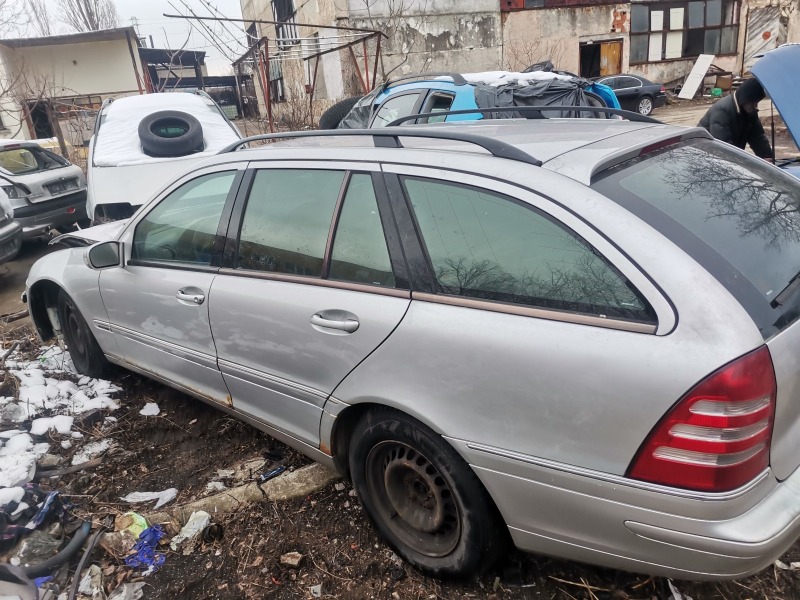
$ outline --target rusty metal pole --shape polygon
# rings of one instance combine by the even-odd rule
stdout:
[[[366,86],[360,67],[359,67],[357,58],[351,44],[348,49],[352,57],[356,72],[361,82],[362,88],[366,95],[369,91]]]
[[[263,76],[263,80],[267,82],[264,90],[265,96],[265,102],[267,111],[267,115],[270,133],[274,133],[274,127],[271,100],[271,94],[269,74],[269,58],[268,39],[264,37],[264,57],[261,63],[261,68]]]
[[[369,77],[369,72],[368,59],[366,37],[362,42],[363,52],[364,68],[366,83],[366,90],[367,92],[371,89]]]
[[[377,78],[377,73],[379,58],[381,50],[381,42],[382,36],[378,34],[376,41],[376,48],[374,61],[373,72],[372,85],[374,89]]]

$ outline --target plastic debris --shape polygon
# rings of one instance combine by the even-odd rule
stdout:
[[[173,551],[177,551],[179,547],[183,547],[182,553],[185,555],[191,554],[194,544],[192,543],[210,523],[211,519],[210,514],[204,511],[197,511],[192,513],[189,519],[182,529],[170,542],[170,546]]]
[[[322,587],[321,583],[316,585],[312,586],[311,585],[310,590],[312,597],[316,598],[320,598],[322,595]]]
[[[134,538],[138,539],[141,534],[148,526],[147,520],[140,514],[133,512],[129,512],[116,517],[115,522],[115,531],[121,531],[125,530],[134,535]]]
[[[156,571],[164,562],[165,558],[163,554],[156,552],[159,542],[165,535],[163,528],[159,525],[153,525],[142,532],[134,547],[134,554],[126,557],[124,562],[128,566],[135,568],[141,568],[146,567],[141,575],[148,575]]]
[[[99,599],[105,596],[102,583],[102,573],[100,567],[97,565],[92,564],[88,569],[86,573],[80,581],[78,590],[80,593],[93,599]]]
[[[136,582],[134,583],[124,583],[118,587],[108,596],[108,600],[140,600],[143,596],[143,592],[144,582]]]
[[[207,492],[220,492],[228,489],[224,483],[220,481],[212,481],[207,483],[205,488]]]
[[[155,403],[148,402],[139,412],[140,415],[147,416],[157,416],[160,412],[159,406]]]
[[[73,456],[72,465],[77,465],[85,463],[105,452],[111,447],[111,441],[107,439],[104,439],[97,442],[90,442],[85,445]]]
[[[298,552],[290,552],[285,554],[281,555],[280,560],[281,565],[287,566],[298,569],[303,559],[303,555]]]
[[[258,482],[263,483],[275,477],[280,474],[286,470],[286,466],[278,466],[264,473],[258,477]]]
[[[694,600],[690,596],[681,594],[681,593],[677,588],[672,582],[672,581],[668,579],[667,582],[671,592],[671,597],[667,600]]]
[[[121,497],[121,500],[131,503],[139,503],[148,502],[154,500],[158,500],[154,507],[156,509],[173,500],[177,495],[178,490],[174,488],[170,488],[159,492],[133,492],[124,497]]]
[[[774,566],[779,569],[792,571],[800,569],[800,562],[792,562],[787,564],[779,560],[774,561]]]

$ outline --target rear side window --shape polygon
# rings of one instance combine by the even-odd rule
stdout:
[[[703,139],[672,146],[624,163],[606,172],[592,187],[629,209],[681,246],[713,274],[748,308],[754,291],[761,300],[762,310],[775,300],[800,270],[800,181],[774,168],[762,160],[744,155],[716,141]]]
[[[601,257],[591,246],[569,229],[528,205],[484,190],[453,184],[405,177],[404,184],[429,256],[439,288],[442,293],[622,319],[655,322],[654,312],[630,285],[621,273]]]
[[[63,159],[54,154],[39,148],[14,148],[5,150],[0,149],[0,167],[13,174],[18,175],[37,172],[64,166],[69,163]]]
[[[257,171],[248,199],[243,218],[238,251],[237,264],[238,268],[320,277],[322,273],[325,250],[334,212],[345,175],[345,171],[288,169],[265,169]]]
[[[373,128],[385,127],[396,119],[414,114],[414,109],[421,93],[407,93],[390,98],[384,102],[378,111],[372,124]]]

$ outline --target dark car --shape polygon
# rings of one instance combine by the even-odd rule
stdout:
[[[659,83],[654,83],[640,76],[625,74],[621,74],[598,79],[597,82],[612,88],[622,108],[628,110],[635,111],[643,115],[650,115],[654,109],[664,106],[666,102],[666,94],[664,86]]]

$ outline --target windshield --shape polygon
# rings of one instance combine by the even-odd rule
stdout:
[[[731,289],[731,281],[744,278],[768,306],[800,271],[800,182],[761,160],[744,154],[716,141],[703,139],[670,146],[628,161],[605,172],[593,187],[637,214],[681,246]],[[720,276],[719,262],[726,261],[733,270]]]
[[[40,148],[18,148],[0,149],[0,167],[14,175],[27,174],[59,167],[64,166],[67,162],[54,154]]]

